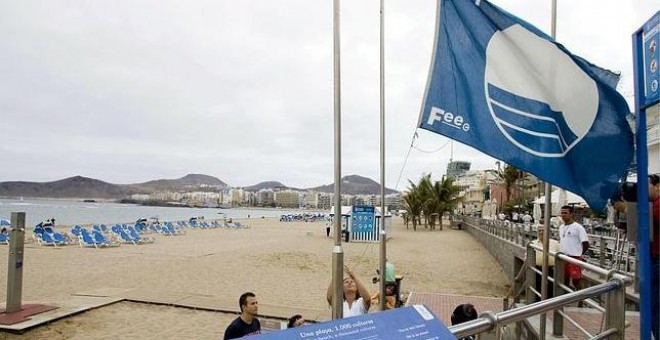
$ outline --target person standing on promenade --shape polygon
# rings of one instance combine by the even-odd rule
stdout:
[[[544,227],[540,224],[537,231],[538,238],[530,243],[532,245],[543,249],[544,241]],[[542,271],[543,261],[543,251],[535,250],[535,263],[536,269]],[[551,238],[549,240],[549,252],[560,252],[560,246],[559,242]],[[548,256],[548,277],[554,277],[554,268],[555,260],[553,256]],[[547,291],[547,297],[548,299],[553,297],[553,283],[548,280]],[[541,292],[542,276],[537,273],[536,278],[536,288],[539,293]],[[541,300],[537,297],[536,302]]]
[[[348,277],[344,277],[343,282],[343,318],[367,314],[371,304],[371,298],[369,292],[348,267],[344,265],[344,270]],[[327,294],[327,301],[332,306],[334,288],[331,281],[328,287]]]
[[[560,240],[560,250],[565,254],[576,259],[583,260],[582,255],[588,250],[589,246],[588,236],[583,226],[575,221],[573,215],[575,209],[571,206],[566,205],[561,208],[561,218],[564,224],[560,226],[559,230]],[[580,266],[572,263],[567,263],[565,269],[565,282],[567,286],[571,280],[575,290],[580,290],[582,287],[581,281],[582,277],[582,270]]]
[[[261,328],[259,319],[256,316],[258,312],[258,302],[254,293],[246,292],[239,297],[239,304],[241,312],[240,316],[233,320],[226,329],[224,335],[224,340],[239,338],[251,335],[261,334]]]
[[[660,176],[656,173],[649,176],[649,198],[652,203],[652,214],[651,253],[651,295],[652,299],[651,304],[652,326],[652,332],[655,339],[660,339],[660,298],[659,294],[660,274]]]

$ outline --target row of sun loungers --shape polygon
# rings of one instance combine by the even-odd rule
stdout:
[[[207,229],[212,228],[227,228],[236,229],[248,228],[250,227],[237,221],[235,222],[225,222],[221,223],[218,221],[211,221],[210,223],[205,221],[199,221],[193,220],[189,222],[188,226],[191,228]],[[185,226],[185,222],[180,221],[179,223],[183,223]]]
[[[61,233],[48,226],[36,226],[33,232],[33,238],[36,244],[43,246],[49,246],[56,247],[74,244],[84,247],[102,248],[115,247],[125,244],[138,245],[154,243],[156,238],[144,236],[150,233],[157,233],[164,236],[180,236],[186,233],[185,228],[204,229],[216,228],[237,229],[248,228],[250,227],[239,222],[201,221],[192,218],[189,222],[183,221],[148,224],[140,221],[133,225],[123,224],[116,224],[109,228],[103,224],[93,225],[89,230],[79,225],[72,226],[70,235]],[[0,244],[9,244],[8,235],[0,233]]]

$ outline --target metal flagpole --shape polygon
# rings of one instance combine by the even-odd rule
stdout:
[[[550,217],[552,200],[551,199],[552,187],[550,183],[546,182],[545,187],[544,225],[545,229],[543,243],[543,258],[542,269],[541,292],[541,300],[545,300],[548,295],[548,261],[549,241],[551,236],[550,223]],[[551,21],[551,36],[554,40],[556,36],[556,23],[557,5],[556,0],[552,0]],[[545,340],[546,330],[546,314],[542,313],[540,316],[540,327],[539,331],[541,340]],[[559,285],[559,282],[555,282],[555,286]],[[554,277],[557,277],[556,272]]]
[[[333,53],[334,75],[334,140],[335,144],[334,153],[334,183],[335,187],[334,200],[334,217],[333,221],[335,242],[332,252],[332,264],[333,268],[332,277],[333,290],[332,313],[332,319],[339,319],[343,317],[343,250],[341,246],[341,221],[342,217],[341,204],[341,115],[340,52],[340,33],[339,0],[333,0]]]
[[[381,310],[385,310],[386,304],[386,246],[385,213],[385,124],[385,98],[384,75],[384,0],[380,0],[380,5],[380,176],[381,188],[380,237],[380,304]]]

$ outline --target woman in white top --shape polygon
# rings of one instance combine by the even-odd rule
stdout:
[[[346,266],[344,266],[344,270],[347,275],[343,280],[343,318],[367,314],[371,304],[371,298],[368,291],[355,276],[351,270]],[[332,306],[334,288],[333,290],[332,281],[327,289],[327,301]]]

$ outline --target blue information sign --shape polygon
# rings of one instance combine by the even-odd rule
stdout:
[[[641,102],[645,107],[658,102],[660,98],[660,10],[649,20],[642,26],[637,38],[639,40],[637,53],[642,56],[641,65],[637,65],[638,71],[642,74],[643,84],[643,88]]]
[[[260,339],[287,340],[303,339],[308,340],[328,340],[332,339],[353,340],[415,339],[422,340],[434,340],[457,339],[448,329],[429,309],[422,305],[415,305],[382,312],[347,318],[269,333],[259,335],[255,337]]]
[[[351,224],[353,233],[371,233],[374,231],[375,221],[375,210],[374,206],[366,205],[354,205],[351,216],[352,220]]]

